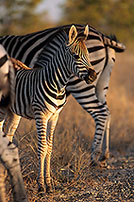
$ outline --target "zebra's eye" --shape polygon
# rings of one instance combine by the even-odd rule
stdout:
[[[79,55],[75,54],[72,56],[76,59],[79,59],[80,58]]]

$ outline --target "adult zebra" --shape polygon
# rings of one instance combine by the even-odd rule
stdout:
[[[20,118],[19,116],[22,116],[26,118],[35,119],[36,123],[37,130],[38,136],[38,147],[39,169],[38,178],[39,192],[44,192],[44,160],[46,160],[45,176],[46,190],[47,192],[51,191],[50,168],[50,160],[52,148],[53,132],[55,128],[57,121],[59,113],[65,104],[66,102],[66,93],[65,88],[68,81],[71,75],[74,74],[81,79],[87,82],[88,84],[93,82],[96,78],[96,74],[89,61],[88,51],[84,42],[88,35],[88,25],[84,30],[83,26],[79,33],[73,24],[70,29],[62,27],[56,30],[56,32],[51,32],[48,36],[47,41],[39,55],[34,69],[24,69],[17,71],[16,76],[15,95],[15,99],[10,108],[10,113],[8,109],[8,117],[2,116],[0,118],[3,119],[5,118],[5,134],[10,135],[8,131],[13,129],[14,126]]]
[[[96,129],[94,139],[92,146],[92,160],[97,161],[99,156],[101,156],[97,154],[102,153],[102,141],[106,139],[104,146],[102,158],[103,160],[109,156],[109,134],[110,114],[106,102],[106,98],[105,96],[107,92],[109,83],[110,76],[115,60],[115,52],[121,52],[125,50],[124,45],[109,37],[101,33],[94,28],[89,25],[89,32],[87,40],[86,45],[88,49],[91,62],[98,74],[96,82],[92,85],[89,86],[80,80],[75,76],[71,77],[69,82],[67,85],[67,91],[69,95],[71,93],[84,109],[94,118],[96,125]],[[12,58],[13,57],[25,63],[28,66],[33,67],[36,61],[40,52],[41,52],[43,48],[46,43],[47,39],[52,32],[54,34],[59,27],[55,28],[49,29],[30,34],[25,35],[21,36],[4,36],[0,38],[0,41],[6,49]],[[71,25],[61,26],[69,29]],[[79,30],[83,27],[80,25],[76,25]],[[105,136],[107,138],[102,138]]]
[[[97,73],[97,77],[96,81],[92,84],[88,85],[79,79],[72,75],[69,81],[66,89],[69,96],[70,92],[77,101],[83,108],[85,110],[91,115],[95,122],[96,128],[94,138],[92,145],[91,160],[91,164],[96,165],[101,164],[101,162],[109,158],[109,138],[110,120],[111,116],[107,104],[106,97],[109,85],[110,76],[111,76],[112,69],[115,63],[115,52],[122,52],[125,50],[125,46],[121,43],[117,41],[116,37],[114,35],[106,36],[94,29],[95,28],[90,27],[88,37],[86,43],[88,50],[91,63],[94,67]]]
[[[11,186],[12,184],[14,202],[28,202],[25,190],[19,161],[18,149],[17,148],[13,143],[9,142],[9,140],[0,130],[0,160],[2,164],[0,164],[0,201],[2,202],[6,202],[5,187],[5,186],[4,166],[7,170],[11,180]],[[14,92],[14,79],[15,77],[13,65],[8,55],[2,45],[0,45],[0,107],[8,109],[12,102],[13,102]],[[4,167],[2,166],[3,163]]]

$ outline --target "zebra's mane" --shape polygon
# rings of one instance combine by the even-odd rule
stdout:
[[[41,68],[45,66],[46,63],[47,65],[47,61],[48,62],[46,58],[47,58],[48,52],[50,52],[51,49],[51,52],[54,56],[54,52],[55,52],[59,49],[59,45],[61,45],[62,46],[67,37],[66,33],[62,31],[64,30],[60,29],[59,29],[48,37],[45,44],[44,44],[43,48],[39,54],[38,55],[34,64],[34,67],[32,68]],[[55,41],[60,42],[58,46],[54,47],[53,48],[54,44],[53,42]],[[59,36],[63,36],[60,39],[59,41]]]

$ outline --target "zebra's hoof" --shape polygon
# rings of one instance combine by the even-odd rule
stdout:
[[[99,162],[97,158],[94,158],[92,155],[90,165],[92,167],[97,167],[99,164]]]
[[[39,195],[42,197],[45,195],[46,191],[44,187],[39,187],[38,190]]]
[[[107,162],[105,161],[91,161],[90,166],[92,167],[103,168],[107,168]]]
[[[91,161],[90,165],[91,167],[95,167],[99,166],[99,162],[92,160]]]
[[[100,161],[100,167],[103,168],[108,168],[108,165],[106,160],[102,161]]]
[[[93,167],[94,166],[99,166],[100,162],[99,161],[100,155],[100,151],[94,151],[93,153],[92,151],[91,159],[91,163],[89,164]]]
[[[51,185],[48,186],[47,184],[46,188],[46,192],[49,194],[50,194],[54,191],[53,190]]]
[[[99,161],[104,161],[110,158],[110,153],[108,152],[106,153],[101,155],[99,159]]]

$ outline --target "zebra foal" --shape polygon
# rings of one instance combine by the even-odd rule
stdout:
[[[0,168],[0,201],[2,202],[6,202],[5,186],[5,182],[4,169],[2,163],[7,170],[10,177],[12,189],[13,189],[13,194],[14,202],[28,202],[25,190],[22,176],[21,171],[18,153],[18,150],[14,144],[10,142],[6,136],[0,131],[0,159],[1,163]],[[14,73],[14,69],[11,61],[2,45],[0,45],[0,106],[3,110],[5,109],[7,110],[13,101],[14,91],[14,77],[15,77]]]
[[[5,124],[4,131],[7,135],[12,141],[12,136],[14,128],[13,126],[19,122],[20,116],[31,119],[35,119],[36,123],[37,130],[38,136],[38,153],[39,163],[38,182],[39,192],[45,192],[44,177],[44,170],[45,168],[45,177],[46,191],[49,192],[52,190],[51,184],[50,173],[50,162],[52,147],[53,133],[58,119],[59,113],[65,104],[66,102],[66,92],[65,88],[70,77],[72,73],[76,75],[79,78],[87,82],[88,84],[93,82],[96,78],[96,74],[90,63],[87,49],[85,45],[85,41],[88,35],[88,26],[84,27],[79,33],[76,28],[73,24],[70,29],[60,28],[53,33],[47,38],[47,42],[42,50],[38,56],[38,60],[35,64],[35,68],[30,70],[25,69],[17,71],[16,76],[15,95],[15,99],[10,108],[10,112],[8,117],[3,116],[1,119],[5,119]],[[44,159],[46,162],[46,167],[44,168]],[[11,134],[8,134],[10,130]]]

